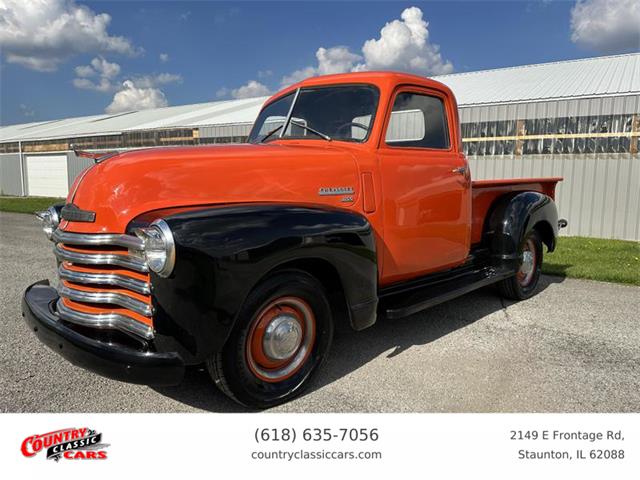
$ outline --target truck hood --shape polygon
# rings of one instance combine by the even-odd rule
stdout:
[[[88,233],[123,233],[128,223],[142,213],[164,208],[233,203],[260,202],[276,202],[318,204],[347,207],[357,201],[359,190],[357,165],[353,156],[346,147],[316,142],[310,145],[288,143],[284,144],[273,143],[269,144],[147,149],[122,153],[90,167],[77,178],[66,201],[82,209],[96,212],[95,223],[63,221],[60,228],[69,231]],[[319,195],[321,188],[353,188],[353,194]]]

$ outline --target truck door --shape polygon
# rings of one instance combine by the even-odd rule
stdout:
[[[380,143],[380,170],[383,190],[384,244],[384,255],[381,284],[389,284],[458,265],[464,262],[469,253],[471,224],[471,182],[466,158],[459,152],[458,117],[454,101],[447,98],[443,92],[415,87],[402,87],[395,92],[391,111],[387,113],[387,124]]]

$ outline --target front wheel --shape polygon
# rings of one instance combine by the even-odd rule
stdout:
[[[215,383],[224,393],[241,404],[255,408],[266,408],[286,402],[300,393],[319,368],[330,346],[333,334],[333,324],[330,307],[322,284],[310,275],[301,271],[291,270],[278,273],[261,282],[250,294],[238,315],[237,324],[221,352],[213,356],[206,364]]]
[[[516,300],[522,300],[533,296],[536,292],[540,276],[543,257],[543,251],[542,242],[540,236],[536,230],[532,230],[523,240],[520,246],[520,261],[519,268],[515,276],[509,278],[502,281],[498,284],[501,294],[505,297]]]

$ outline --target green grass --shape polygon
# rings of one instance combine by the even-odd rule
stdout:
[[[39,210],[43,210],[56,203],[61,203],[65,200],[61,198],[39,197],[14,197],[0,196],[0,211],[23,213],[32,213]]]
[[[546,274],[636,285],[640,285],[640,242],[579,237],[559,237],[556,251],[545,255],[542,272]]]

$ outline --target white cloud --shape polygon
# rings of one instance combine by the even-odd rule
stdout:
[[[429,42],[428,22],[424,21],[422,9],[410,6],[401,13],[401,18],[387,23],[380,31],[380,38],[364,41],[361,55],[351,52],[348,47],[338,46],[327,48],[320,47],[316,52],[317,65],[305,67],[282,77],[281,86],[287,86],[312,76],[353,71],[380,70],[395,70],[411,72],[426,75],[438,75],[453,72],[453,64],[443,59],[438,46]]]
[[[229,96],[231,91],[230,89],[226,87],[222,87],[216,91],[216,97],[219,98],[223,98]]]
[[[417,7],[409,7],[402,12],[401,18],[389,22],[381,29],[379,38],[367,40],[362,47],[365,62],[357,66],[355,70],[396,70],[413,72],[428,75],[438,75],[453,72],[453,66],[449,61],[445,61],[439,51],[439,46],[429,42],[428,22],[423,19],[423,11]]]
[[[149,75],[135,76],[130,79],[136,87],[144,88],[148,88],[174,83],[181,83],[183,79],[181,75],[177,74],[165,73],[161,73],[156,75]]]
[[[160,53],[159,58],[162,63],[165,63],[169,61],[169,55],[166,53]]]
[[[77,76],[73,81],[73,85],[77,88],[102,92],[108,92],[116,90],[117,86],[112,83],[112,79],[119,75],[121,69],[119,64],[107,61],[104,57],[99,56],[92,59],[90,65],[78,66],[74,69]],[[95,82],[87,77],[94,77],[99,76],[99,81]]]
[[[112,17],[105,13],[96,14],[88,7],[76,4],[73,0],[0,0],[0,45],[7,62],[19,64],[27,68],[40,71],[55,71],[60,64],[76,54],[93,52],[100,53],[116,53],[128,55],[136,55],[142,51],[124,37],[110,35],[108,30]]]
[[[98,82],[94,82],[87,78],[73,78],[73,84],[76,88],[101,92],[110,92],[115,90],[118,87],[112,83],[108,78],[102,77]]]
[[[95,76],[96,72],[91,65],[86,65],[82,66],[76,66],[74,70],[77,76],[80,77],[86,78],[87,77]]]
[[[115,113],[133,110],[140,110],[152,108],[164,107],[168,106],[168,102],[164,93],[158,86],[174,83],[178,83],[182,82],[182,75],[167,73],[162,73],[155,75],[148,75],[133,77],[128,79],[123,82],[121,87],[115,94],[111,103],[104,111],[108,113]],[[75,79],[74,85],[77,80],[89,80],[87,79]]]
[[[98,56],[91,61],[91,65],[96,72],[102,77],[108,78],[112,78],[118,75],[121,69],[119,64],[115,63],[108,62],[104,57]]]
[[[263,84],[255,80],[250,80],[247,84],[240,87],[236,89],[232,89],[230,92],[233,98],[238,99],[256,97],[269,95],[271,93],[269,88]],[[222,89],[217,92],[219,93]]]
[[[115,78],[119,75],[121,70],[120,65],[107,61],[103,56],[98,56],[91,61],[90,65],[79,66],[75,67],[75,72],[78,77],[73,80],[73,84],[76,88],[95,91],[104,93],[117,91],[121,89],[122,81],[116,81]],[[131,82],[134,87],[141,89],[155,88],[161,85],[182,82],[182,76],[177,74],[164,73],[153,75],[142,75],[125,77],[126,80]],[[97,81],[92,80],[90,77],[98,77]]]
[[[317,66],[310,66],[295,71],[281,79],[281,86],[284,87],[313,76],[348,72],[355,68],[356,62],[362,60],[362,57],[349,51],[348,47],[342,46],[328,48],[320,47],[316,52]]]
[[[273,75],[273,71],[271,70],[261,70],[257,72],[258,78],[265,78],[269,77]]]
[[[438,46],[429,41],[428,23],[423,18],[423,11],[415,6],[402,11],[401,18],[389,22],[381,29],[379,38],[365,41],[360,54],[352,52],[347,46],[336,46],[328,48],[320,47],[316,52],[317,63],[294,71],[282,77],[280,84],[282,88],[310,77],[320,75],[369,70],[395,70],[411,72],[426,75],[439,75],[453,72],[453,65],[442,57]],[[268,87],[252,79],[247,85],[234,90],[220,89],[217,93],[218,98],[230,95],[235,98],[270,94]],[[259,71],[258,78],[263,78]]]
[[[640,3],[636,0],[578,0],[571,11],[571,41],[587,49],[605,53],[617,53],[640,50]]]
[[[20,112],[21,112],[23,116],[29,118],[34,116],[35,115],[35,111],[31,108],[25,104],[24,105],[23,103],[19,105]]]
[[[142,110],[146,109],[164,107],[168,106],[168,102],[163,92],[157,88],[137,87],[132,80],[128,80],[123,83],[123,88],[115,94],[112,102],[105,110],[106,113],[119,113],[134,110]]]
[[[281,80],[281,87],[285,87],[303,80],[308,77],[317,76],[317,67],[309,66],[302,69],[297,70],[288,75],[285,75]]]
[[[320,47],[315,54],[318,61],[317,73],[321,75],[329,74],[342,73],[353,69],[355,63],[363,58],[362,57],[349,51],[348,47],[340,46],[327,49]]]
[[[106,78],[114,78],[119,74],[121,69],[119,64],[107,61],[104,57],[98,56],[91,60],[90,65],[84,65],[75,67],[74,71],[78,77],[87,77],[98,76]]]

